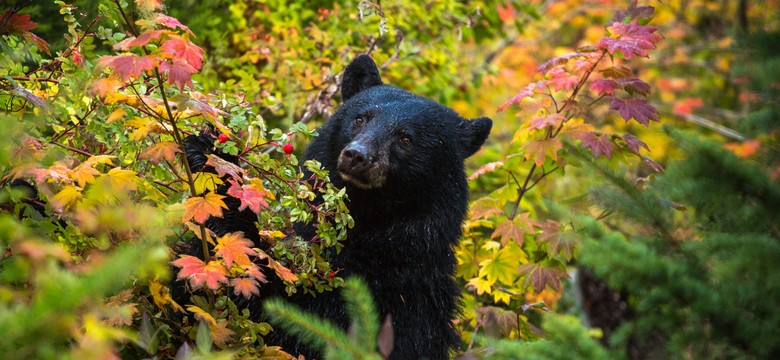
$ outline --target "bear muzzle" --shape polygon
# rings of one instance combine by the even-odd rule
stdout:
[[[384,185],[386,179],[387,159],[382,156],[374,156],[371,150],[366,146],[361,143],[351,142],[340,154],[337,165],[337,169],[343,180],[356,186],[363,189],[371,189],[378,188]]]

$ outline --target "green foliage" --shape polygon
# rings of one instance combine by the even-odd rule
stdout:
[[[268,300],[264,305],[265,310],[288,332],[297,336],[308,345],[323,351],[325,359],[379,359],[383,358],[376,352],[378,336],[388,336],[388,334],[380,335],[378,318],[369,289],[362,280],[355,278],[349,278],[341,290],[347,312],[352,322],[348,333],[337,326],[312,314],[308,314],[279,299]]]

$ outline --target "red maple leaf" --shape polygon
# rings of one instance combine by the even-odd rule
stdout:
[[[594,157],[597,158],[601,156],[604,156],[611,160],[612,153],[614,149],[614,146],[609,135],[603,134],[598,134],[593,132],[589,132],[578,138],[582,141],[583,147],[590,149]]]
[[[610,110],[617,110],[623,119],[627,122],[632,118],[638,122],[647,126],[651,120],[655,121],[659,121],[658,114],[656,108],[645,99],[630,98],[626,100],[615,97],[613,97],[610,104]]]
[[[164,58],[184,60],[184,61],[197,70],[200,70],[202,66],[204,52],[201,48],[190,41],[177,36],[173,36],[161,44],[160,51]]]
[[[207,264],[195,256],[184,255],[171,263],[175,266],[181,268],[177,276],[177,280],[187,279],[194,290],[200,288],[205,284],[209,288],[214,290],[218,289],[220,283],[227,283],[227,278],[228,272],[220,261],[211,261]]]
[[[11,15],[3,28],[1,33],[16,34],[22,34],[31,30],[37,26],[37,23],[30,20],[30,15],[26,14],[20,14],[16,13]],[[9,9],[0,19],[5,20],[11,11]]]
[[[232,267],[233,263],[246,266],[252,264],[252,263],[248,255],[255,255],[257,252],[250,247],[254,246],[253,242],[245,238],[243,232],[235,232],[233,233],[229,233],[217,239],[217,244],[215,247],[215,255],[222,258],[225,264],[228,268]]]
[[[570,90],[579,83],[580,78],[576,75],[572,74],[568,72],[562,67],[556,67],[548,72],[549,80],[546,82],[550,85],[553,85],[556,91],[565,90]]]
[[[533,283],[534,291],[536,293],[543,291],[549,284],[554,290],[559,291],[561,287],[560,278],[569,278],[569,275],[562,269],[545,267],[535,263],[530,263],[519,266],[518,273],[526,275],[524,286],[526,286],[530,283]]]
[[[162,34],[166,32],[165,30],[151,30],[145,32],[141,34],[137,37],[129,37],[118,43],[113,46],[113,50],[128,50],[134,47],[139,46],[143,46],[149,43],[153,39],[159,38]]]
[[[185,31],[190,35],[194,37],[194,35],[187,26],[184,26],[178,19],[159,13],[155,13],[154,18],[158,23],[168,28],[173,29],[179,28]]]
[[[601,38],[597,44],[601,48],[606,49],[610,54],[621,53],[626,59],[630,59],[635,56],[648,57],[648,50],[655,48],[655,44],[662,38],[659,34],[655,34],[656,28],[652,26],[640,25],[635,20],[630,23],[624,24],[615,21],[608,29],[610,33],[610,37]]]
[[[470,181],[474,180],[480,176],[490,172],[494,172],[495,170],[500,168],[502,167],[504,163],[500,161],[496,162],[493,162],[486,164],[482,166],[469,176],[467,180]]]
[[[140,76],[145,71],[150,71],[159,63],[159,58],[154,55],[141,56],[133,54],[125,54],[127,55],[109,56],[103,56],[97,61],[100,65],[112,68],[115,74],[124,81]]]
[[[623,141],[624,141],[630,150],[634,153],[638,155],[641,147],[645,147],[644,148],[649,151],[650,150],[647,144],[646,144],[633,135],[627,133],[622,136]]]
[[[557,152],[562,149],[562,143],[559,138],[549,138],[547,139],[529,140],[522,148],[526,152],[524,156],[526,160],[533,159],[535,164],[538,166],[542,166],[548,157],[554,161],[558,161]]]
[[[633,95],[637,93],[643,95],[649,95],[651,90],[650,85],[643,81],[637,78],[624,78],[618,80],[620,84],[628,93]]]
[[[498,108],[498,112],[502,112],[511,105],[520,103],[524,98],[529,97],[533,97],[535,91],[537,87],[537,83],[532,83],[523,88],[519,93],[514,96],[508,101],[502,105]]]
[[[241,204],[238,211],[241,211],[248,207],[255,213],[259,214],[262,208],[266,208],[270,207],[264,198],[268,195],[265,191],[252,184],[247,184],[241,185],[232,179],[228,181],[232,184],[226,193],[240,200]]]
[[[620,86],[617,81],[607,78],[599,79],[592,81],[589,87],[599,95],[606,94],[610,95],[614,94],[614,90],[620,88]]]
[[[248,300],[252,295],[259,295],[259,289],[257,280],[250,278],[234,278],[230,280],[230,284],[233,288],[234,295],[243,295]]]
[[[189,65],[188,63],[174,60],[173,64],[167,61],[162,62],[159,69],[164,72],[167,71],[168,75],[167,80],[168,84],[177,86],[180,89],[184,89],[184,85],[190,85],[190,88],[194,86],[192,82],[192,75],[198,71],[195,68]]]

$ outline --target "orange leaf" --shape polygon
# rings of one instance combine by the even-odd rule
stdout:
[[[211,216],[222,217],[222,210],[223,208],[227,209],[228,207],[223,201],[224,196],[213,193],[208,193],[202,197],[192,197],[186,200],[183,204],[185,210],[182,221],[186,222],[194,218],[195,221],[199,223],[203,223]]]
[[[175,160],[176,153],[182,152],[178,144],[174,142],[168,141],[164,141],[159,143],[158,143],[142,152],[139,156],[142,159],[146,159],[155,164],[159,164],[163,160],[170,162],[174,162]]]
[[[530,213],[523,213],[516,217],[512,220],[508,219],[499,224],[491,236],[491,239],[501,236],[501,241],[502,245],[506,245],[511,240],[512,240],[519,245],[522,245],[524,241],[524,235],[527,233],[532,233],[534,229],[532,228],[533,221],[529,220]]]
[[[211,333],[212,341],[217,345],[223,345],[231,341],[234,334],[236,334],[232,330],[227,327],[229,321],[222,319],[214,325],[209,325],[209,329]]]
[[[269,266],[273,268],[278,276],[283,280],[291,283],[299,280],[298,277],[287,268],[282,265],[278,262],[268,257]]]
[[[522,147],[526,151],[525,156],[525,160],[534,159],[536,166],[542,166],[548,157],[554,161],[557,161],[557,152],[563,147],[559,138],[550,138],[548,139],[534,140],[530,140]]]
[[[234,295],[243,295],[246,299],[250,298],[252,294],[259,295],[259,289],[258,284],[256,279],[252,278],[234,278],[230,280],[230,284],[233,288]]]
[[[207,264],[193,256],[185,255],[172,262],[173,265],[181,268],[176,279],[188,279],[193,289],[200,289],[204,284],[209,288],[215,290],[219,288],[220,283],[227,283],[228,270],[218,261],[211,261]]]
[[[240,265],[247,265],[252,264],[248,256],[249,255],[254,255],[257,253],[250,247],[254,245],[253,242],[245,238],[243,232],[232,232],[234,233],[229,233],[217,239],[217,244],[215,247],[215,253],[217,257],[221,257],[228,268],[232,266],[234,262]]]
[[[70,174],[71,178],[79,184],[79,186],[83,188],[87,183],[93,183],[95,180],[95,176],[100,174],[100,172],[92,167],[93,164],[87,163],[89,162],[84,162],[75,168]]]

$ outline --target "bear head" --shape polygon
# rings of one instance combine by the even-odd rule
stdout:
[[[472,120],[465,119],[452,110],[434,101],[391,85],[383,84],[377,66],[369,56],[361,55],[351,62],[344,71],[342,82],[342,104],[325,126],[324,131],[328,133],[331,172],[335,171],[346,186],[366,190],[381,189],[390,186],[399,188],[427,183],[440,184],[443,178],[463,178],[463,160],[479,149],[485,141],[491,129],[492,121],[485,117]]]

